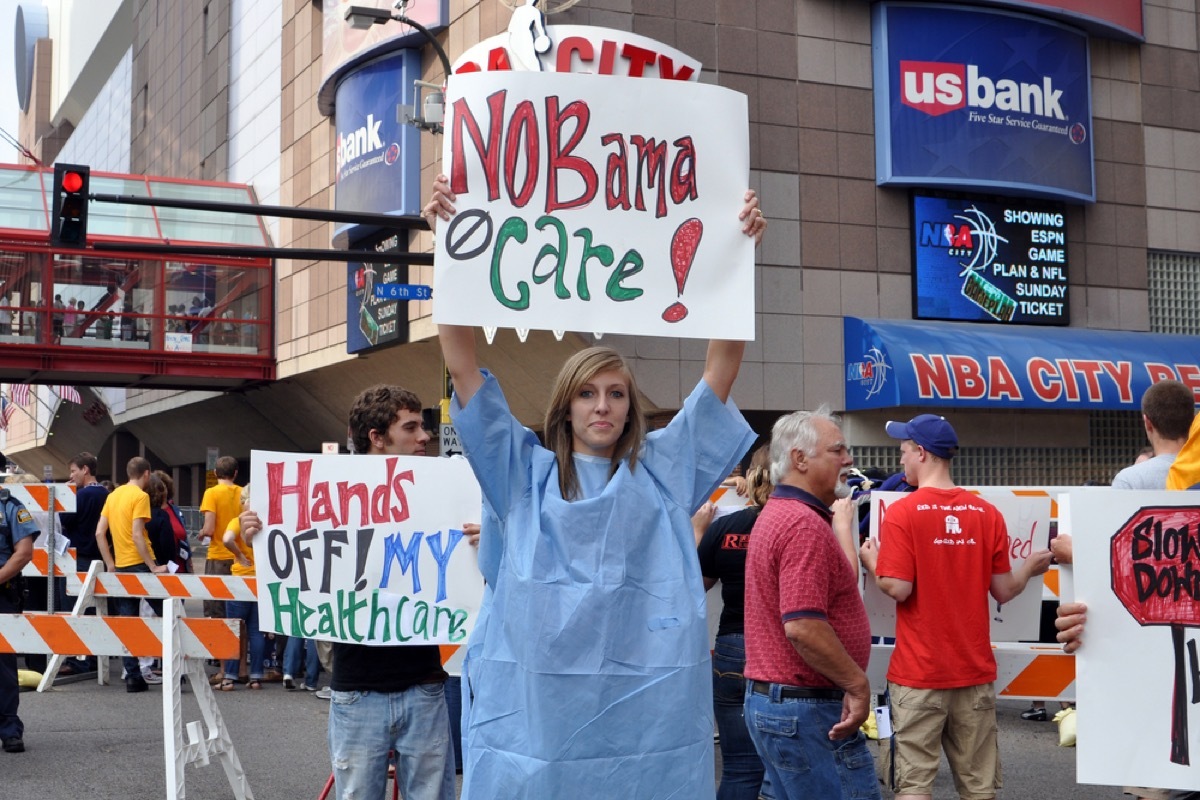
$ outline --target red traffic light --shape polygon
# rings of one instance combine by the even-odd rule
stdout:
[[[62,188],[67,192],[74,193],[79,191],[83,188],[84,182],[83,176],[79,172],[71,171],[63,173],[62,180]]]

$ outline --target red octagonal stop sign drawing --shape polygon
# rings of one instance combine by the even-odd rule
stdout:
[[[1171,762],[1189,765],[1188,719],[1187,714],[1187,665],[1185,661],[1184,631],[1186,626],[1200,626],[1200,506],[1161,506],[1142,508],[1129,518],[1112,537],[1110,552],[1112,591],[1141,626],[1159,625],[1170,626],[1175,658],[1172,712]]]

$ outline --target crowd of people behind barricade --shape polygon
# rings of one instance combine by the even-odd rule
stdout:
[[[901,473],[882,483],[908,493],[890,505],[878,541],[860,536],[850,480],[855,462],[838,419],[826,407],[784,415],[750,461],[743,486],[753,505],[715,520],[711,506],[691,518],[748,452],[756,436],[730,397],[745,347],[743,342],[710,341],[702,378],[667,427],[647,433],[641,397],[626,360],[611,348],[589,347],[569,358],[556,377],[540,437],[515,419],[495,376],[480,367],[472,328],[441,325],[438,336],[455,391],[449,410],[483,494],[483,509],[462,509],[486,585],[480,616],[465,648],[462,740],[463,798],[719,798],[725,800],[882,797],[881,782],[903,800],[929,798],[943,751],[960,797],[987,800],[1002,786],[989,603],[1009,603],[1050,566],[1050,550],[1035,551],[1014,569],[1004,517],[992,504],[956,485],[951,474],[960,439],[948,419],[930,413],[886,424],[885,433],[899,443]],[[446,701],[447,673],[434,646],[370,646],[338,642],[324,659],[318,642],[269,640],[259,628],[257,603],[205,601],[204,614],[246,621],[246,654],[219,667],[211,682],[221,690],[262,689],[271,653],[283,659],[283,687],[316,689],[319,671],[331,667],[328,743],[337,797],[380,797],[391,765],[405,800],[453,800],[455,746]],[[109,571],[159,575],[187,569],[191,559],[169,478],[138,456],[126,464],[127,481],[110,492],[95,487],[95,458],[83,452],[71,462],[78,510],[62,522],[84,565],[101,559]],[[206,575],[253,576],[253,540],[263,527],[232,457],[221,457],[201,504]],[[356,454],[425,456],[428,439],[418,397],[395,385],[363,390],[347,416]],[[888,743],[879,769],[861,731],[875,700],[866,673],[873,638],[862,594],[860,564],[877,587],[896,602],[896,637],[879,726]],[[1160,394],[1182,405],[1176,382],[1164,381],[1148,392],[1142,408],[1155,458],[1135,473],[1185,483],[1200,463],[1181,441],[1179,420],[1162,421],[1154,402]],[[16,508],[0,534],[0,611],[35,533]],[[24,747],[10,678],[12,659],[0,656],[0,737],[9,753]],[[704,592],[720,580],[725,603],[714,653],[709,652]],[[425,212],[432,222],[453,216],[455,195],[442,175]],[[125,658],[125,690],[140,694],[155,680],[152,666]],[[739,218],[744,234],[760,241],[767,224],[750,191]],[[1083,608],[1067,606],[1059,622],[1070,649],[1079,647]],[[145,613],[136,597],[109,602],[117,616]],[[726,760],[719,786],[714,785],[714,723]]]

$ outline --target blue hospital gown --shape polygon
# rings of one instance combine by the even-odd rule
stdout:
[[[469,642],[464,685],[464,800],[627,798],[697,800],[714,797],[711,678],[703,588],[690,518],[756,438],[732,401],[722,404],[702,380],[667,428],[649,434],[634,472],[624,463],[609,480],[609,461],[576,454],[583,499],[566,503],[560,494],[555,456],[513,418],[495,378],[485,372],[485,382],[464,409],[452,402],[452,417],[484,496],[502,524],[487,527],[500,533],[481,543],[480,559],[490,580],[478,621]]]

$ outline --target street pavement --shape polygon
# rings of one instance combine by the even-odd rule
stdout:
[[[161,800],[166,796],[163,754],[163,707],[161,686],[141,694],[127,694],[120,680],[120,660],[111,660],[113,683],[105,688],[91,680],[67,679],[48,693],[23,692],[20,712],[26,726],[26,753],[0,755],[0,798],[74,797],[101,800]],[[266,684],[261,692],[240,686],[232,693],[216,693],[219,707],[257,800],[317,799],[330,773],[326,737],[329,704],[304,691],[285,692],[280,684]],[[1118,788],[1076,785],[1074,749],[1057,747],[1057,727],[1052,723],[1029,723],[1018,717],[1025,703],[1003,702],[999,714],[1004,783],[1000,798],[1052,798],[1056,800],[1114,800],[1123,796]],[[215,761],[209,765],[188,767],[185,773],[188,800],[218,800],[233,797],[224,773]],[[934,800],[950,800],[957,797],[944,762],[934,792]],[[184,720],[200,720],[199,709],[192,694],[184,693]]]

